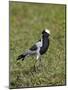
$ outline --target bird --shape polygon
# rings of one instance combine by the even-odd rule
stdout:
[[[36,60],[40,59],[41,56],[47,52],[49,46],[49,42],[50,30],[46,29],[42,29],[44,30],[41,32],[41,39],[40,39],[33,45],[28,49],[16,58],[18,59],[16,60],[21,60],[22,58],[22,61],[26,59],[24,58],[34,55],[36,56]]]

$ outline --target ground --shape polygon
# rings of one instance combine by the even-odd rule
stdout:
[[[61,85],[65,85],[65,50],[65,32],[66,34],[65,25],[65,5],[49,4],[30,3],[14,2],[10,2],[9,4],[10,10],[9,8],[10,19],[9,23],[10,27],[10,34],[9,32],[10,38],[10,46],[9,50],[10,54],[9,60],[10,66],[9,70],[10,75],[9,80],[10,78],[10,88],[14,88],[29,87],[46,86],[52,86]],[[36,62],[36,58],[34,57],[29,57],[27,58],[23,61],[18,61],[16,60],[18,56],[19,55],[23,53],[23,52],[29,48],[36,42],[40,39],[41,35],[41,33],[44,28],[45,28],[49,29],[51,33],[50,38],[50,43],[48,51],[42,56],[41,65],[39,61]],[[36,67],[36,72],[34,69],[34,63]]]

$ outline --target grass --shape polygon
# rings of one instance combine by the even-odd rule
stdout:
[[[34,3],[36,4],[30,3],[26,3],[14,2],[10,2],[10,11],[9,9],[10,17],[10,62],[9,60],[10,64],[10,88],[14,88],[29,87],[46,86],[52,86],[61,85],[65,85],[65,5],[58,5],[46,4],[42,4]],[[50,41],[49,49],[48,49],[47,53],[42,56],[42,66],[39,66],[39,61],[37,61],[36,66],[37,67],[36,72],[35,72],[33,67],[35,63],[36,59],[33,57],[26,58],[26,60],[22,61],[16,61],[18,55],[20,55],[22,53],[31,46],[41,37],[41,33],[44,28],[48,28],[50,31],[51,32]]]

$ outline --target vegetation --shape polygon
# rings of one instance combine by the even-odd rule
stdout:
[[[29,87],[46,86],[52,86],[61,85],[65,85],[65,5],[59,5],[53,4],[55,5],[49,4],[44,4],[34,3],[16,2],[11,2],[11,0],[9,5],[10,7],[9,14],[10,12],[10,61],[9,59],[10,67],[10,88],[14,88]],[[41,33],[44,28],[48,28],[49,29],[51,33],[50,40],[50,45],[48,51],[42,56],[41,65],[39,61],[36,61],[35,57],[29,57],[27,58],[23,61],[17,61],[17,56],[21,54],[35,43],[41,37]],[[36,68],[34,70],[34,64]]]

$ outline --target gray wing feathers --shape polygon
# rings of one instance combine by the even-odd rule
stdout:
[[[36,51],[27,50],[27,51],[23,54],[27,56],[32,55],[36,53]]]

